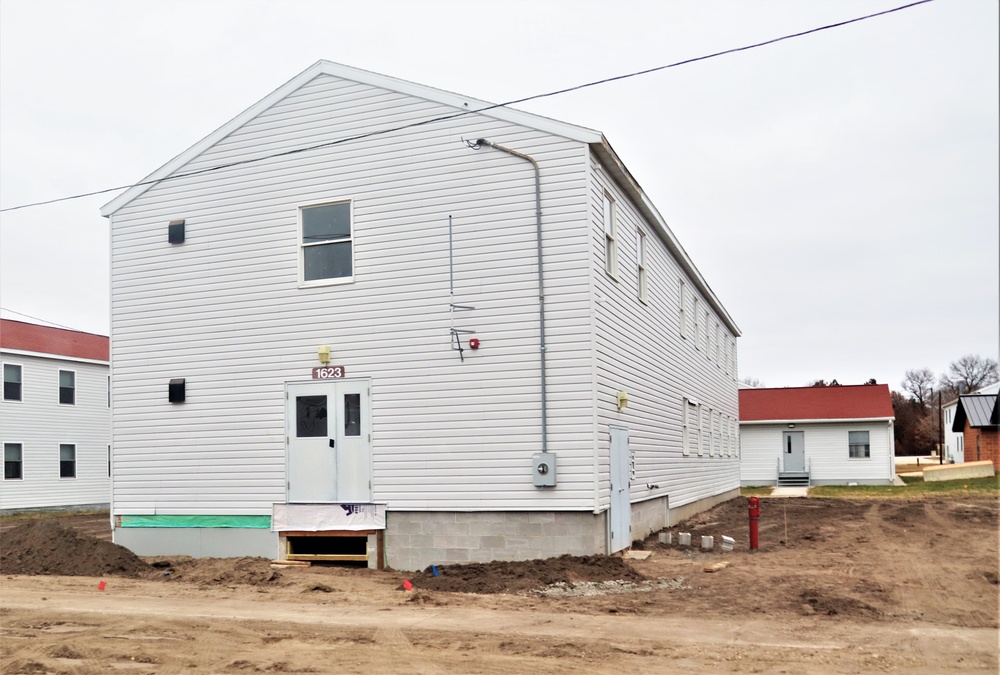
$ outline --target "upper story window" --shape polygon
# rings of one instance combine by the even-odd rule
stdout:
[[[639,299],[643,302],[648,302],[647,281],[646,250],[646,234],[640,230],[637,233],[637,291]]]
[[[62,404],[75,405],[75,372],[59,370],[59,402]]]
[[[692,312],[694,321],[693,332],[693,339],[696,349],[701,349],[700,344],[701,336],[699,320],[699,301],[696,296],[693,301],[693,312]]]
[[[20,365],[10,364],[3,364],[3,399],[6,400],[18,401],[22,400],[22,369]]]
[[[717,366],[721,367],[722,363],[720,355],[722,338],[721,337],[721,328],[719,324],[715,322],[715,359]]]
[[[300,282],[308,284],[312,282],[345,282],[353,280],[352,202],[348,201],[299,207],[300,233]]]
[[[685,338],[687,337],[687,320],[686,311],[687,295],[686,286],[683,280],[679,280],[679,302],[678,309],[679,327],[680,335]]]
[[[618,260],[616,230],[616,204],[613,198],[605,192],[603,204],[603,222],[605,237],[605,267],[607,274],[617,279],[618,264]]]

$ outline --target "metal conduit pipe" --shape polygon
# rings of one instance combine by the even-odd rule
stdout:
[[[537,162],[531,157],[525,154],[481,138],[469,146],[475,149],[485,146],[493,148],[530,162],[534,170],[535,176],[536,228],[536,247],[537,253],[540,336],[541,410],[541,431],[542,439],[541,452],[547,452],[547,395],[546,372],[546,341],[545,318],[544,279],[542,260],[542,223],[541,200],[540,172]]]

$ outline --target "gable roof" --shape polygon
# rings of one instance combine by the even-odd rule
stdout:
[[[850,420],[871,419],[884,420],[893,419],[894,415],[888,384],[816,387],[751,389],[738,390],[740,422],[763,422]]]
[[[166,178],[230,134],[296,90],[320,75],[327,75],[410,95],[455,108],[456,115],[477,114],[543,131],[587,144],[611,177],[633,200],[637,207],[649,221],[689,277],[734,336],[742,335],[734,321],[712,290],[667,224],[601,132],[530,113],[396,78],[324,60],[320,60],[132,186],[102,207],[101,214],[108,217],[141,195],[160,180]]]
[[[11,350],[108,362],[109,358],[109,337],[73,330],[51,327],[0,318],[0,349]]]
[[[958,432],[964,431],[966,420],[972,428],[996,427],[1000,422],[1000,410],[998,410],[998,402],[1000,402],[1000,394],[975,394],[960,396],[954,422],[951,431]]]
[[[1000,393],[1000,381],[999,381],[980,388],[974,391],[971,391],[964,395],[979,394],[996,394]],[[947,408],[953,406],[957,406],[960,398],[956,398],[946,402],[942,406],[942,408]]]

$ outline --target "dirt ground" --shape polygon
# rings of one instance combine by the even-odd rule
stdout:
[[[651,553],[645,561],[600,556],[466,566],[442,566],[416,574],[342,567],[276,568],[261,559],[130,558],[109,541],[107,515],[3,521],[0,533],[0,673],[619,673],[623,671],[685,673],[998,673],[998,500],[951,495],[910,500],[762,499],[759,552],[748,552],[746,499],[733,500],[688,520],[671,531],[736,538],[736,550],[727,553],[660,545],[654,536],[632,547]],[[410,579],[414,590],[402,590],[403,579]],[[716,562],[729,565],[710,573]]]

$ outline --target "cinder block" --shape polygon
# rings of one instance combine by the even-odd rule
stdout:
[[[712,550],[714,547],[714,536],[701,536],[701,548],[704,550]]]
[[[503,536],[482,536],[480,539],[480,547],[484,549],[503,549],[507,547],[507,539]]]
[[[658,535],[658,539],[659,543],[667,545],[673,545],[673,532],[660,532]]]
[[[680,532],[678,535],[678,542],[680,546],[691,546],[691,533],[685,532]]]

